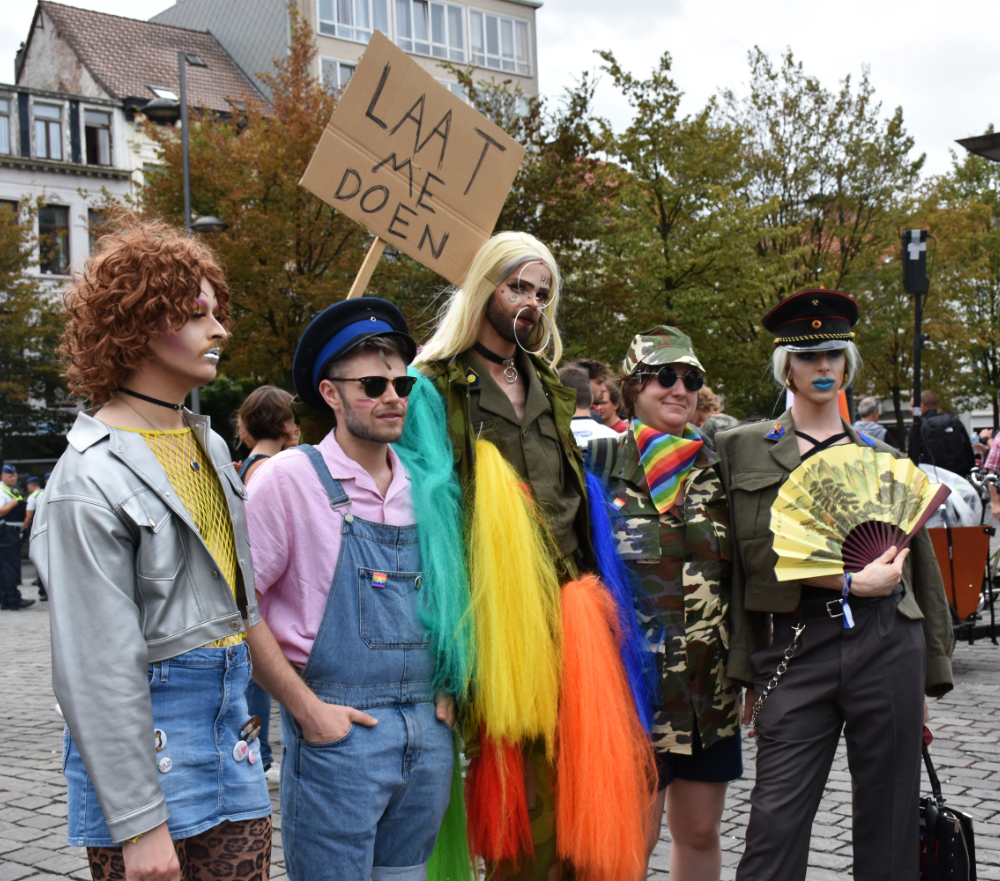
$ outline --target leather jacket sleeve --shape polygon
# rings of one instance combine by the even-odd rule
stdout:
[[[101,499],[67,495],[46,499],[47,524],[33,538],[31,555],[49,592],[54,691],[91,779],[114,840],[121,841],[153,829],[167,819],[168,811],[158,780],[153,743],[153,715],[147,675],[147,646],[141,627],[135,571],[135,540],[129,525]],[[65,543],[50,540],[54,536],[74,536],[72,554]]]

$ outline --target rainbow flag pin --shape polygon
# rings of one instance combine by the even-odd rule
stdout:
[[[373,587],[385,587],[387,582],[387,574],[385,573],[375,572],[372,577],[372,583]]]

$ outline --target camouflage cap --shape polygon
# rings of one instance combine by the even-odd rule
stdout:
[[[704,371],[703,367],[696,355],[689,337],[676,328],[668,326],[660,326],[634,336],[622,365],[623,372],[627,374],[632,373],[639,363],[655,366],[676,363],[686,363]]]

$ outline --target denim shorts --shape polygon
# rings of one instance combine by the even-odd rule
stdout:
[[[173,840],[195,836],[225,821],[233,822],[269,816],[271,808],[262,762],[236,761],[232,755],[241,729],[249,716],[245,695],[250,678],[251,664],[246,643],[222,648],[199,648],[147,667],[153,711],[153,727],[149,733],[150,761],[156,768],[163,758],[171,759],[170,771],[157,773],[169,812],[168,827]],[[72,846],[112,846],[120,844],[112,839],[94,789],[69,729],[64,735],[63,761],[68,790],[68,844]],[[166,746],[157,752],[153,729],[161,729],[166,735]],[[248,745],[259,753],[260,745],[254,740]]]

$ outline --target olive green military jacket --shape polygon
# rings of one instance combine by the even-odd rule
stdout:
[[[552,407],[552,414],[568,472],[570,485],[580,496],[581,502],[572,527],[578,542],[578,566],[584,571],[592,571],[595,565],[592,547],[582,453],[572,433],[570,425],[575,409],[575,391],[563,386],[554,370],[537,356],[527,355]],[[476,382],[476,377],[468,375],[459,358],[421,363],[416,368],[433,382],[445,400],[449,435],[452,441],[456,470],[464,488],[470,486],[474,472],[475,460],[475,436],[470,419],[470,383]]]
[[[778,558],[772,547],[773,534],[770,529],[770,509],[784,480],[801,462],[791,414],[788,410],[777,420],[747,425],[718,434],[716,439],[723,478],[729,500],[735,549],[730,610],[730,644],[727,675],[746,686],[753,685],[751,654],[765,647],[765,613],[790,613],[800,606],[801,581],[778,582],[773,571]],[[910,544],[911,553],[904,564],[902,580],[904,594],[897,611],[910,620],[922,620],[926,646],[925,693],[930,696],[942,696],[954,687],[950,657],[954,644],[951,617],[938,564],[926,529],[922,529]],[[881,441],[863,440],[847,422],[842,423],[852,443],[902,457],[899,452]]]

